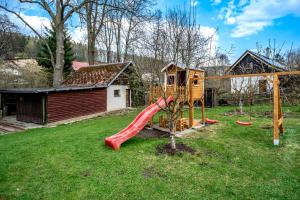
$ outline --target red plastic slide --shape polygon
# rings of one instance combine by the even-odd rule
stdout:
[[[165,101],[163,97],[160,97],[157,101],[157,102],[152,104],[142,111],[134,120],[130,125],[118,133],[109,137],[105,138],[105,144],[115,150],[119,150],[122,143],[133,137],[140,131],[141,131],[154,114],[156,113],[162,108],[166,107],[166,103],[167,101],[167,104],[171,102],[173,98],[174,97],[170,96],[166,99],[166,102]]]

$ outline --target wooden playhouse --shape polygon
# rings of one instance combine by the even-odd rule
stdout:
[[[188,67],[178,64],[170,63],[161,70],[163,74],[163,79],[162,84],[157,85],[150,87],[149,98],[149,104],[154,103],[159,97],[164,96],[166,97],[171,96],[176,99],[175,103],[179,104],[179,106],[188,106],[189,112],[189,117],[185,118],[183,115],[182,109],[179,117],[176,123],[176,130],[179,131],[199,125],[204,122],[204,79],[198,79],[204,77],[204,71],[193,67]],[[196,102],[200,103],[201,107],[201,120],[195,119],[194,110],[194,106]],[[167,128],[167,121],[166,116],[160,114],[159,119],[159,127],[163,128]],[[150,124],[153,125],[153,119]]]

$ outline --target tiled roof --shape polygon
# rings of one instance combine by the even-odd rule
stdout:
[[[66,86],[108,86],[114,79],[118,77],[119,74],[123,72],[131,62],[126,62],[128,63],[116,63],[104,64],[86,67],[81,68],[64,81],[63,85]]]
[[[251,51],[248,52],[250,52],[258,57],[269,64],[274,66],[278,68],[287,69],[287,66],[278,62],[267,57]]]

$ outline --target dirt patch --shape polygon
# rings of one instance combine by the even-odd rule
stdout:
[[[163,178],[166,176],[154,169],[156,168],[153,167],[147,167],[149,168],[145,168],[143,172],[143,176],[146,178],[158,177]]]
[[[6,198],[1,196],[0,195],[0,200],[6,200]]]
[[[205,126],[195,130],[194,132],[185,135],[181,138],[191,138],[196,139],[200,138],[205,139],[213,137],[217,132],[217,129],[224,126],[225,125],[219,122],[220,123],[205,125]]]
[[[252,113],[258,117],[271,118],[273,118],[273,112],[271,111],[265,111],[263,112],[254,112]]]
[[[90,176],[90,172],[87,170],[82,172],[81,171],[81,176],[86,177]]]
[[[229,111],[222,114],[225,116],[231,116],[239,114],[238,113],[234,111]]]
[[[289,118],[299,118],[300,116],[300,114],[296,112],[285,112],[283,113],[284,117]]]
[[[273,129],[273,125],[269,124],[266,124],[260,127],[263,129]]]
[[[162,131],[154,129],[148,129],[146,128],[139,132],[139,135],[138,133],[137,137],[142,138],[166,138],[170,137],[170,134],[167,132]]]
[[[195,154],[195,152],[197,151],[181,142],[180,142],[176,144],[176,149],[172,149],[170,143],[166,144],[161,144],[156,147],[156,155],[166,154],[172,156],[177,155],[175,154],[180,154],[184,152],[187,152],[193,155]]]

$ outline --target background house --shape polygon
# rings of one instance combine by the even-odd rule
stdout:
[[[17,120],[25,122],[31,122],[39,124],[45,124],[93,114],[122,109],[129,107],[131,107],[131,92],[129,84],[129,77],[131,73],[134,73],[134,66],[132,62],[125,63],[105,64],[81,68],[70,76],[63,84],[63,85],[57,88],[46,88],[10,89],[0,90],[1,95],[0,106],[0,110],[2,110],[4,115],[16,115]]]
[[[13,59],[9,60],[0,60],[0,88],[8,88],[31,87],[45,87],[48,85],[48,81],[47,77],[48,75],[42,67],[38,65],[37,61],[34,59]]]
[[[255,53],[251,51],[247,50],[240,57],[225,73],[238,75],[239,74],[249,74],[268,73],[275,72],[284,71],[288,68],[286,66],[265,56]],[[231,78],[231,92],[233,93],[237,91],[241,91],[242,92],[246,90],[249,85],[253,86],[256,94],[263,94],[272,92],[272,87],[273,89],[272,83],[268,82],[267,78],[263,77],[244,77],[242,78]]]

